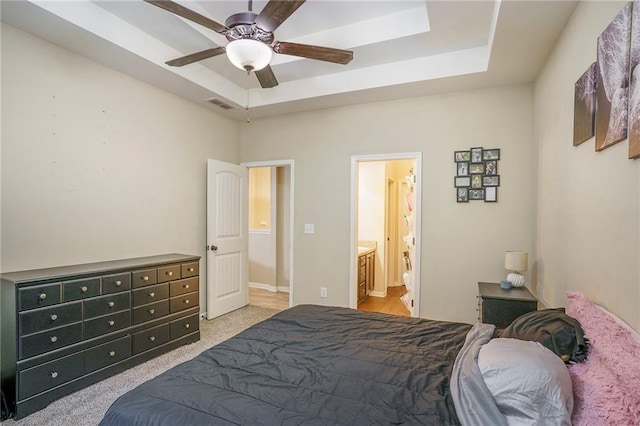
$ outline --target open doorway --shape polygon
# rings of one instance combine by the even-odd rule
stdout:
[[[420,233],[419,225],[420,211],[420,179],[421,153],[410,153],[352,157],[352,209],[351,240],[352,246],[350,292],[350,306],[358,309],[403,315],[418,316],[419,284],[419,273]]]
[[[289,161],[274,162],[244,163],[249,170],[249,189],[248,193],[249,203],[248,213],[249,229],[248,235],[249,291],[249,304],[274,309],[284,309],[292,305],[293,291],[292,271],[293,259],[293,234],[292,230],[293,196],[293,162]]]

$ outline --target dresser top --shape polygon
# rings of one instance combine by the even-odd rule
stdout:
[[[536,297],[532,295],[526,287],[513,287],[509,289],[502,289],[499,283],[478,282],[479,292],[480,296],[498,299],[516,300],[525,301],[530,301],[534,302],[537,301]]]
[[[197,256],[174,253],[168,254],[126,259],[99,262],[75,265],[20,271],[4,273],[0,274],[1,281],[6,281],[18,284],[22,282],[32,282],[42,280],[52,281],[72,276],[76,276],[91,275],[120,270],[135,268],[140,268],[153,267],[161,264],[193,261],[197,261],[201,258]]]

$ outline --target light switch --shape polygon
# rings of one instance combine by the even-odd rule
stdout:
[[[305,224],[304,233],[307,234],[314,234],[314,224]]]

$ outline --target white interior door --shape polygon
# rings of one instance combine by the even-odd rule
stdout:
[[[211,319],[242,307],[248,305],[248,169],[242,166],[208,159],[207,183],[207,318]]]

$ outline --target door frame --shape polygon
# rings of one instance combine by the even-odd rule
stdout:
[[[289,214],[290,219],[289,228],[289,307],[293,306],[294,294],[294,213],[294,176],[295,178],[294,160],[276,160],[270,161],[244,162],[239,165],[243,166],[247,168],[266,167],[289,167],[290,173],[290,191]]]
[[[415,255],[413,268],[414,272],[414,301],[411,317],[419,317],[420,309],[421,277],[421,245],[422,241],[421,234],[422,168],[422,152],[410,152],[406,153],[375,154],[369,155],[351,155],[351,184],[350,207],[351,211],[350,224],[350,254],[349,295],[349,306],[357,310],[357,275],[356,271],[357,259],[357,213],[358,173],[358,162],[405,160],[415,160],[414,173],[417,181],[414,204],[415,248]]]
[[[385,246],[385,294],[391,284],[400,284],[397,271],[398,259],[398,244],[397,246],[398,223],[397,214],[398,206],[397,185],[395,180],[391,178],[387,178],[385,193]]]

